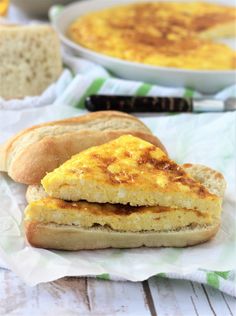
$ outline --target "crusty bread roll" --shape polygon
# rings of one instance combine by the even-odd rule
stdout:
[[[5,171],[14,181],[26,184],[35,184],[39,183],[46,173],[53,170],[67,160],[71,158],[71,156],[92,146],[100,145],[125,134],[130,134],[143,139],[151,143],[160,148],[165,152],[167,151],[161,143],[141,121],[133,116],[121,112],[111,111],[102,111],[78,117],[41,124],[24,130],[12,138],[4,145],[0,149],[0,171]]]
[[[62,64],[60,50],[60,44],[58,36],[54,30],[50,26],[44,25],[30,25],[26,26],[14,25],[2,25],[0,28],[0,97],[6,99],[21,98],[27,96],[34,96],[39,95],[52,83],[58,78],[62,70]]]
[[[25,231],[27,239],[32,246],[36,247],[69,250],[98,249],[111,248],[132,248],[144,246],[149,247],[182,247],[194,245],[205,242],[214,236],[217,232],[220,226],[220,218],[217,214],[213,215],[213,219],[210,224],[200,225],[194,221],[189,225],[181,229],[157,231],[140,231],[136,232],[126,231],[116,231],[107,226],[96,225],[93,227],[88,228],[77,225],[65,225],[61,224],[40,222],[31,220],[25,220]],[[206,166],[190,164],[186,164],[182,166],[195,180],[199,180],[211,193],[217,193],[223,199],[226,183],[222,174]],[[27,196],[28,203],[48,197],[46,193],[43,189],[41,185],[33,185],[28,187]],[[213,179],[217,179],[216,183]]]

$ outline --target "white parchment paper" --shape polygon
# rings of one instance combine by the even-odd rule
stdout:
[[[221,229],[213,240],[197,246],[180,249],[169,248],[153,249],[138,248],[140,249],[84,251],[74,252],[52,251],[33,248],[25,243],[22,226],[23,212],[26,203],[24,195],[26,190],[26,186],[15,183],[4,173],[0,174],[0,257],[5,263],[10,268],[28,284],[32,285],[57,279],[64,276],[73,276],[98,275],[107,273],[115,278],[121,278],[133,281],[140,281],[158,273],[179,273],[183,275],[201,269],[216,271],[226,271],[235,269],[236,265],[235,239],[236,235],[236,222],[235,217],[236,205],[236,190],[235,186],[236,180],[235,137],[236,115],[234,111],[222,114],[188,114],[165,116],[144,116],[143,120],[161,140],[165,145],[171,157],[179,163],[189,162],[205,164],[220,171],[225,175],[228,185],[223,208]],[[85,112],[71,107],[55,105],[42,108],[18,111],[0,111],[0,122],[1,126],[0,143],[19,130],[37,123],[81,114]]]

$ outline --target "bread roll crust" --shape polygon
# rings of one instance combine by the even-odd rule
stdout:
[[[219,223],[217,220],[213,225],[203,226],[198,226],[194,228],[186,228],[176,231],[169,231],[157,232],[153,231],[149,232],[117,232],[105,227],[97,227],[86,229],[77,226],[49,224],[44,224],[36,222],[29,222],[25,221],[25,231],[28,242],[35,247],[51,249],[66,250],[73,250],[71,251],[81,250],[113,248],[135,248],[144,246],[147,247],[181,247],[192,246],[206,241],[213,237],[217,232],[219,228]]]
[[[189,174],[197,181],[204,184],[204,185],[211,193],[223,198],[225,191],[227,185],[223,175],[219,172],[213,169],[203,165],[199,164],[196,164],[187,163],[183,164],[183,167],[188,174]]]

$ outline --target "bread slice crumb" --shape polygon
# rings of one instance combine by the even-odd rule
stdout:
[[[62,64],[60,50],[60,44],[59,39],[56,33],[50,26],[46,25],[12,26],[1,25],[0,28],[0,97],[7,99],[22,98],[26,96],[34,96],[39,95],[52,83],[57,80],[62,70]]]

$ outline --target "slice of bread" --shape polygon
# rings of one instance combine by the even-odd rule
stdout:
[[[178,230],[157,232],[153,231],[129,232],[120,232],[112,230],[106,227],[97,226],[92,228],[87,229],[72,225],[58,225],[50,223],[46,224],[38,222],[25,222],[25,230],[27,239],[32,246],[36,247],[49,249],[68,250],[102,249],[109,248],[133,248],[145,246],[148,247],[183,247],[190,246],[205,242],[214,236],[217,232],[220,225],[219,221],[216,220],[212,225],[198,226],[194,227],[190,226],[186,228]]]
[[[23,130],[8,141],[0,148],[0,170],[7,172],[10,177],[17,182],[28,184],[35,184],[39,183],[46,173],[53,170],[67,160],[73,155],[92,146],[100,145],[111,140],[128,133],[146,140],[160,148],[166,153],[165,147],[161,143],[158,138],[154,136],[145,124],[141,121],[133,116],[121,112],[111,111],[102,111],[77,117],[42,124]]]
[[[192,176],[195,180],[203,184],[211,193],[223,198],[225,192],[226,186],[226,182],[223,175],[219,172],[213,169],[203,165],[186,163],[187,164],[183,164],[183,167],[188,174]]]
[[[36,184],[34,185],[29,185],[26,192],[26,199],[28,203],[42,199],[48,197],[48,195],[43,188],[44,187],[40,184]]]
[[[60,51],[60,44],[59,39],[55,31],[49,25],[33,25],[25,26],[9,25],[11,26],[3,25],[0,28],[0,97],[5,99],[22,98],[26,96],[34,96],[39,95],[52,83],[58,78],[62,70],[62,63]]]

